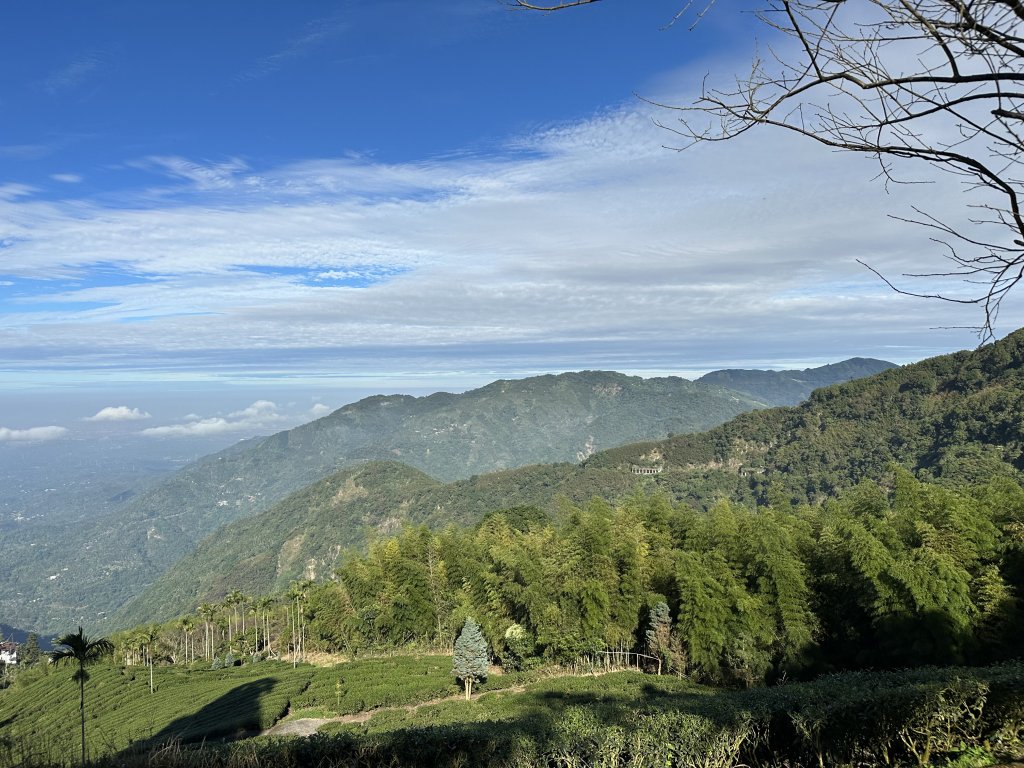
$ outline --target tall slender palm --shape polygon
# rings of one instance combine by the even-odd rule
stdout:
[[[259,620],[263,627],[263,639],[264,647],[272,654],[270,630],[270,621],[269,614],[275,603],[274,599],[269,596],[262,596],[256,600],[256,606],[259,613]]]
[[[195,628],[195,622],[193,616],[184,616],[178,622],[178,627],[182,632],[182,650],[185,664],[189,664],[189,651],[191,634]]]
[[[197,610],[198,615],[203,619],[205,632],[204,639],[204,654],[207,660],[212,659],[213,647],[213,640],[211,627],[211,623],[216,614],[216,607],[209,603],[202,603]]]
[[[315,585],[314,581],[306,579],[292,582],[288,595],[289,599],[294,600],[295,612],[294,624],[298,639],[293,658],[293,667],[299,657],[305,662],[305,613],[304,604],[308,601],[310,589]]]
[[[77,663],[78,667],[73,678],[79,682],[80,688],[81,752],[81,760],[83,767],[86,760],[86,747],[84,701],[84,685],[88,677],[86,666],[93,664],[114,651],[114,646],[107,638],[89,640],[80,625],[77,633],[69,633],[57,639],[57,648],[50,653],[50,661],[56,664]]]
[[[160,638],[160,627],[154,624],[140,630],[139,638],[146,651],[146,658],[149,668],[149,685],[151,694],[154,693],[154,676],[153,671],[155,658],[155,647]]]
[[[245,597],[240,590],[235,589],[230,591],[226,596],[224,600],[224,605],[231,608],[234,619],[233,623],[229,621],[228,628],[228,636],[229,644],[232,640],[232,636],[233,624],[237,626],[238,618],[238,606],[244,601]]]
[[[253,613],[253,619],[252,623],[254,631],[254,637],[252,651],[254,655],[258,653],[260,648],[260,641],[259,605],[260,597],[251,597],[248,602],[248,609]]]
[[[260,608],[259,604],[260,598],[254,598],[252,605],[253,617],[253,623],[255,627],[254,648],[254,653],[258,653],[260,649],[260,629],[261,625],[260,616]]]
[[[142,654],[142,647],[137,633],[132,632],[122,638],[120,642],[124,652],[126,666],[132,666],[141,662]]]
[[[251,599],[250,597],[239,591],[238,594],[238,604],[240,608],[241,620],[241,634],[244,635],[246,631],[246,616]]]

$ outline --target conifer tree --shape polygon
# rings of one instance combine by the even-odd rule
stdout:
[[[659,601],[650,610],[648,628],[645,633],[647,652],[659,658],[664,665],[669,672],[681,672],[685,666],[685,657],[678,639],[673,633],[669,606],[663,601]]]
[[[471,697],[472,683],[485,680],[487,676],[488,666],[488,660],[487,643],[481,632],[480,626],[471,618],[467,618],[454,646],[453,663],[453,675],[464,683],[467,702]]]
[[[39,643],[39,636],[35,633],[28,633],[25,644],[20,648],[18,656],[19,664],[25,667],[32,666],[39,662],[42,656],[42,652]]]

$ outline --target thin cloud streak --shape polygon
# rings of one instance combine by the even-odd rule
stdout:
[[[87,53],[66,65],[52,72],[46,79],[43,84],[44,89],[53,96],[66,91],[76,89],[93,77],[96,72],[100,69],[103,62],[102,57],[96,53]]]
[[[285,67],[290,62],[307,56],[314,50],[331,39],[340,35],[349,29],[349,25],[333,17],[327,17],[307,23],[305,32],[288,40],[280,50],[263,58],[248,70],[238,75],[237,80],[241,82],[259,80]]]
[[[131,161],[125,165],[142,170],[149,170],[162,173],[172,179],[180,179],[191,183],[192,188],[197,191],[225,190],[235,187],[237,175],[249,169],[243,160],[236,158],[220,163],[201,163],[174,156],[151,156],[141,160]]]

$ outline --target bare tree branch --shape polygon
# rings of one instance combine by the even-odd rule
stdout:
[[[929,288],[918,292],[895,284],[874,267],[864,264],[897,293],[981,307],[982,321],[977,330],[983,342],[992,339],[1001,302],[1024,278],[1024,0],[762,0],[756,17],[770,30],[791,39],[795,45],[772,48],[769,58],[754,57],[749,73],[721,89],[706,78],[698,99],[687,105],[657,104],[679,116],[675,125],[661,124],[681,139],[680,150],[699,142],[727,141],[763,125],[786,130],[833,148],[877,158],[884,183],[905,183],[895,175],[905,160],[921,163],[948,173],[963,189],[967,208],[981,213],[959,224],[946,223],[915,208],[915,217],[894,217],[935,231],[939,256],[953,268],[903,276],[911,280],[952,280],[964,286],[967,292],[943,293]],[[544,8],[554,10],[588,4],[597,0],[578,0]],[[673,23],[689,9],[693,0],[683,0]],[[707,0],[696,20],[708,12],[715,0]],[[514,0],[521,7],[533,7],[524,0]]]
[[[529,3],[524,0],[512,0],[512,7],[538,11],[555,11],[578,6],[587,5],[599,2],[599,0],[573,0],[569,2],[560,3],[549,5],[537,5]]]

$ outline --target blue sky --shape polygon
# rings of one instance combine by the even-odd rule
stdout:
[[[907,213],[918,189],[883,189],[869,160],[843,156],[770,132],[753,132],[737,142],[672,152],[671,113],[648,102],[687,103],[705,74],[721,79],[743,72],[756,48],[771,43],[737,2],[720,6],[692,31],[686,19],[670,27],[677,0],[610,0],[556,15],[514,11],[496,0],[289,3],[246,0],[71,3],[39,0],[0,9],[0,399],[0,440],[60,439],[106,408],[111,423],[161,436],[262,431],[299,421],[369,392],[460,390],[498,378],[588,368],[615,369],[642,375],[690,374],[721,367],[806,366],[862,355],[906,362],[972,345],[973,311],[895,295],[855,261],[860,257],[892,276],[933,264],[937,252],[925,233],[886,217]],[[961,191],[947,184],[928,191],[928,203],[940,214],[958,215]],[[1000,334],[1024,324],[1017,301],[1003,307]]]

